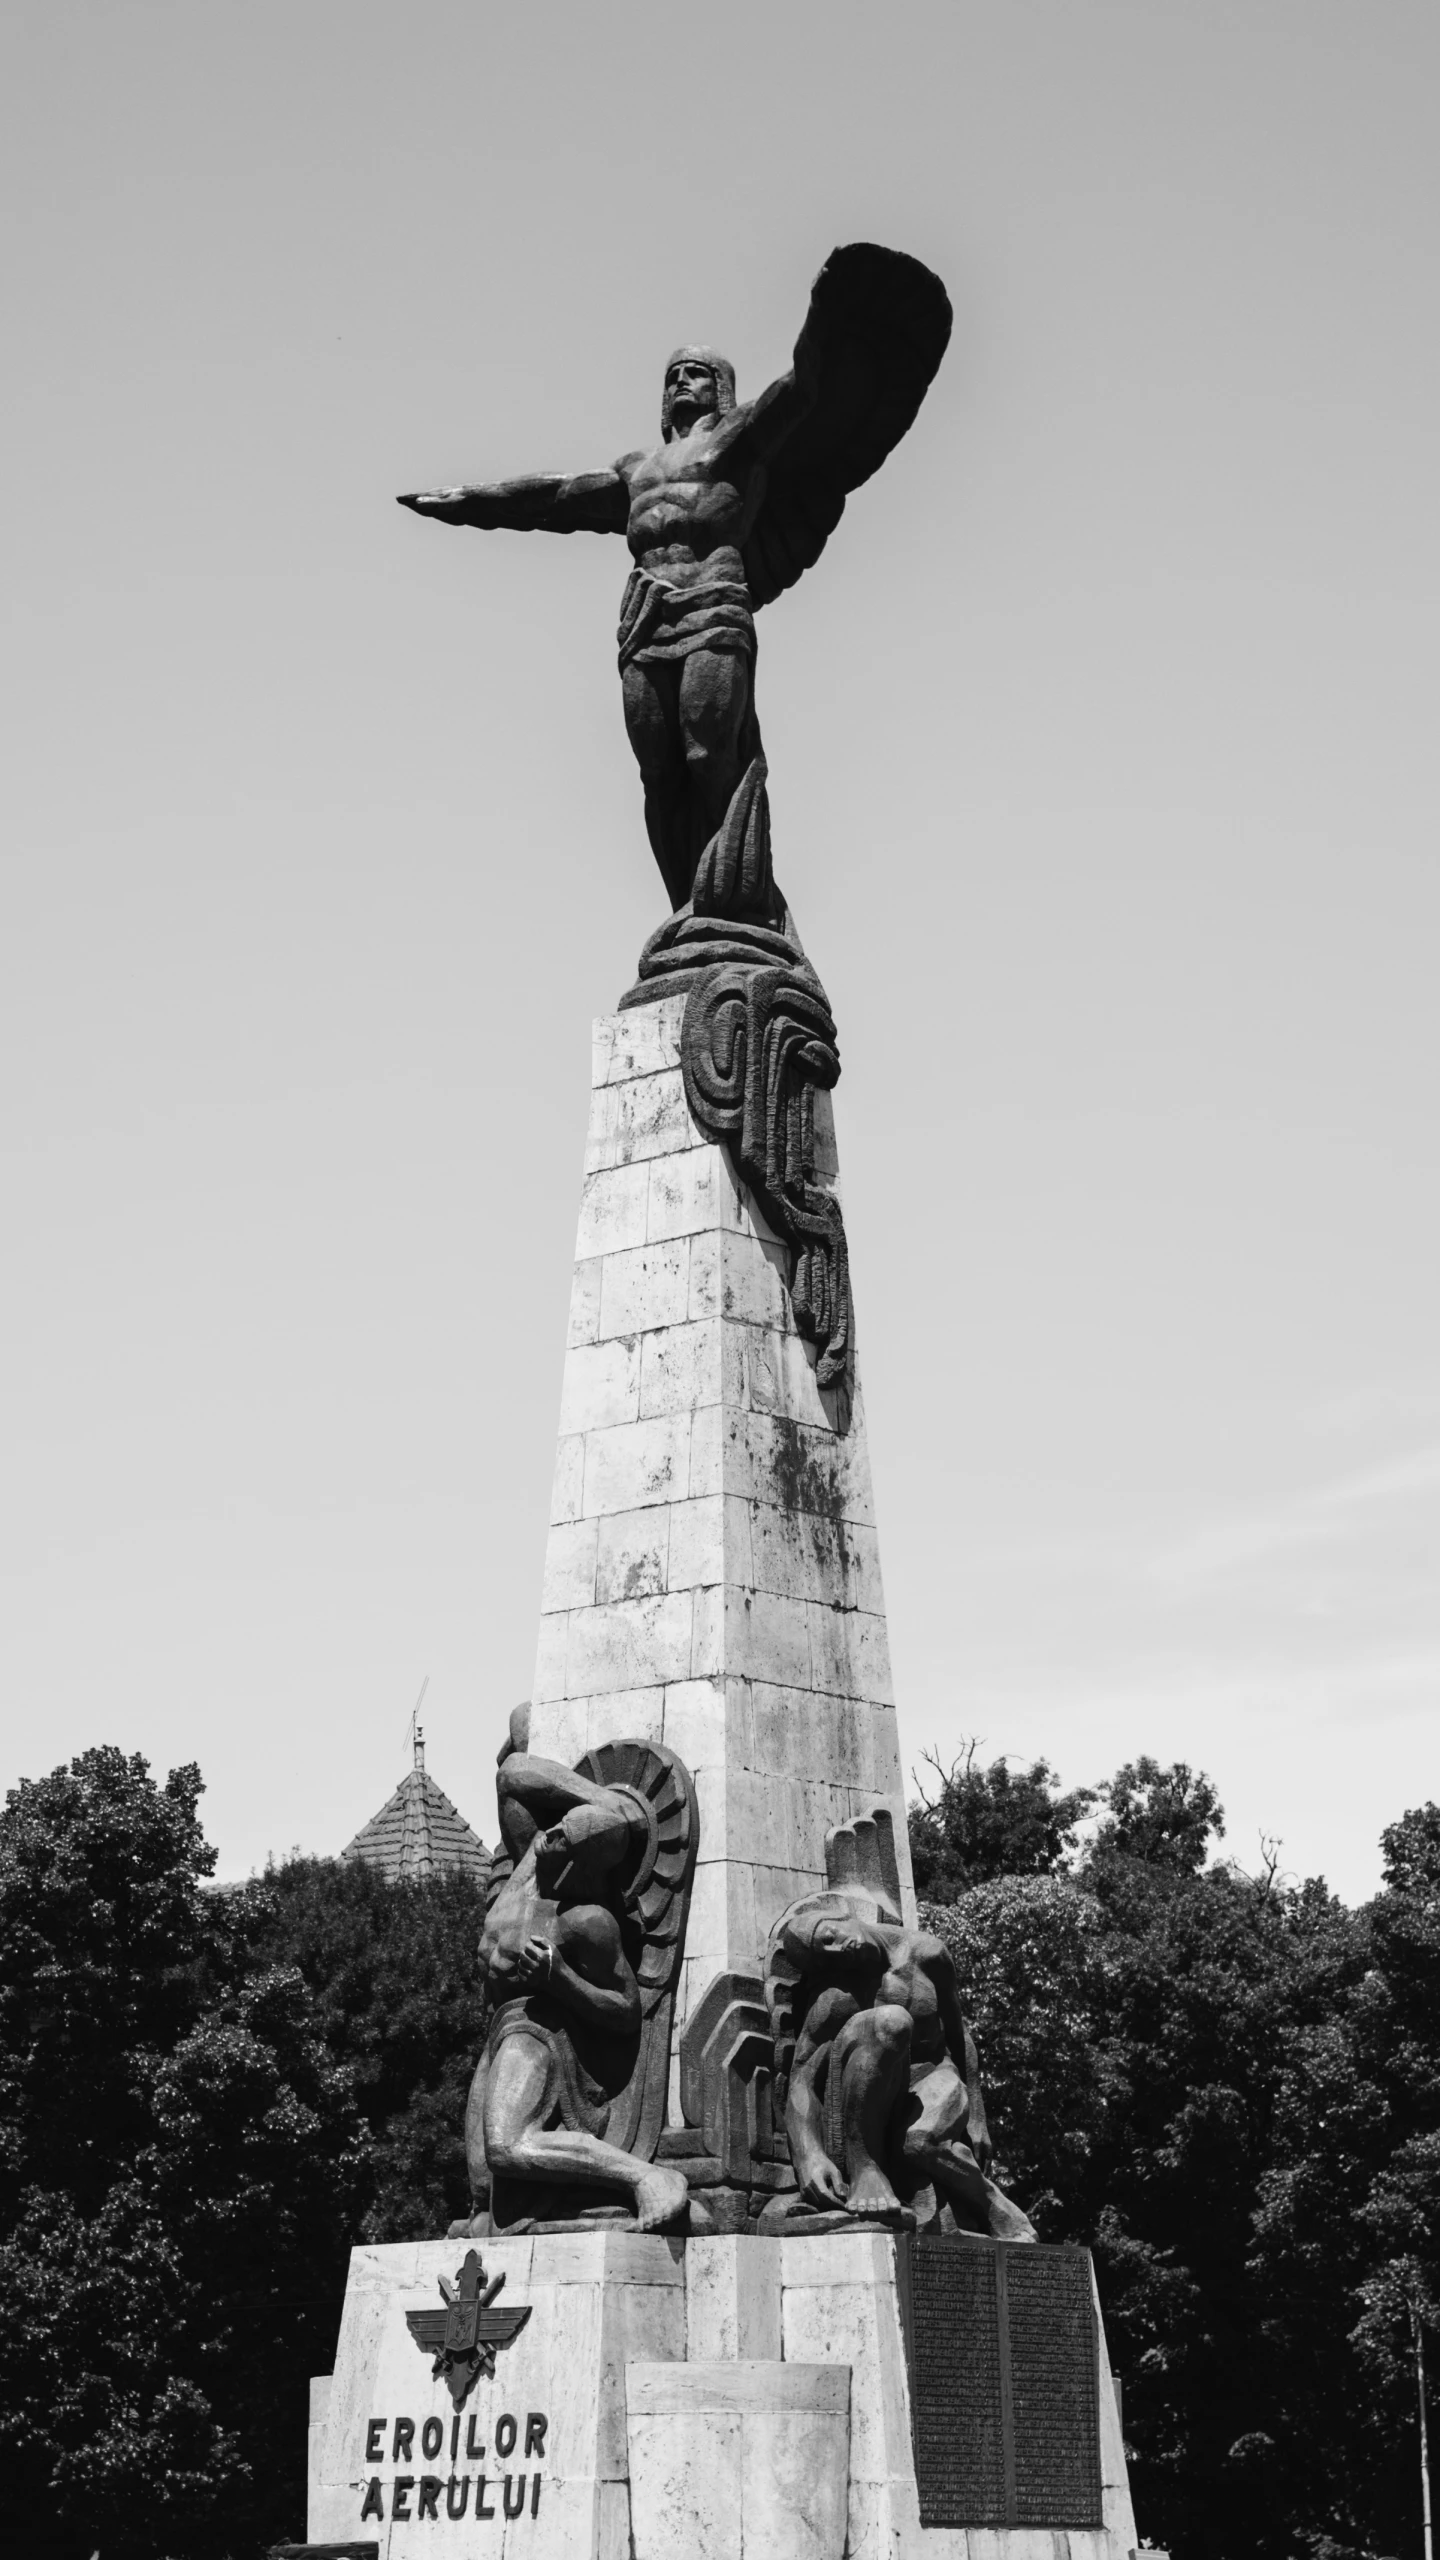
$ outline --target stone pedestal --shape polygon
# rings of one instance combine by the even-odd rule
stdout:
[[[714,1974],[755,1971],[773,1918],[796,1896],[824,1885],[826,1832],[883,1804],[892,1814],[903,1912],[913,1918],[901,1767],[862,1398],[822,1394],[789,1306],[783,1251],[734,1177],[724,1149],[702,1137],[688,1112],[679,1058],[683,995],[596,1022],[591,1107],[534,1689],[530,1747],[571,1764],[593,1745],[621,1735],[668,1743],[694,1773],[701,1812],[699,1855],[676,2018],[677,2035]],[[833,1186],[837,1169],[828,1094],[815,1102],[819,1177]]]
[[[688,2560],[743,2560],[743,2554],[794,2554],[794,2560],[845,2560],[850,2431],[850,2374],[844,2365],[738,2362],[632,2365],[626,2375],[633,2560],[671,2560],[682,2548]]]
[[[443,2551],[453,2560],[524,2551],[529,2560],[630,2560],[626,2377],[631,2362],[683,2361],[686,2353],[684,2244],[616,2230],[498,2239],[483,2248],[487,2276],[506,2275],[500,2302],[531,2313],[512,2343],[497,2350],[494,2378],[479,2380],[457,2414],[446,2382],[412,2336],[404,2315],[441,2309],[440,2279],[453,2280],[462,2251],[453,2240],[354,2250],[324,2420],[312,2431],[308,2534],[311,2543],[376,2538],[382,2558]],[[439,2483],[434,2498],[422,2501],[421,2483]]]
[[[878,2233],[668,2240],[616,2231],[497,2240],[484,2244],[487,2274],[506,2273],[502,2302],[531,2315],[459,2411],[407,2326],[406,2313],[433,2311],[460,2254],[453,2240],[354,2251],[334,2375],[311,2439],[310,2541],[376,2540],[381,2560],[482,2560],[497,2553],[538,2560],[843,2560],[1132,2560],[1136,2544],[1113,2389],[1097,2313],[1101,2518],[1093,2527],[937,2529],[921,2526],[902,2242]]]
[[[312,2543],[373,2542],[381,2560],[483,2560],[983,2560],[1134,2560],[1136,2542],[1113,2390],[1088,2265],[1080,2253],[1035,2251],[976,2243],[964,2263],[912,2254],[965,2246],[858,2228],[768,2233],[760,2219],[794,2182],[770,2099],[774,2031],[759,1977],[771,1925],[788,1904],[824,1888],[867,1883],[914,1921],[902,1780],[860,1386],[823,1392],[791,1311],[786,1254],[685,1101],[679,994],[596,1024],[592,1103],[528,1749],[567,1764],[626,1740],[669,1747],[694,1775],[700,1827],[659,2157],[682,2164],[690,2187],[688,2237],[572,2227],[487,2238],[452,2314],[463,2240],[354,2251],[334,2374],[313,2387],[309,2532]],[[476,2346],[477,2287],[500,2275],[492,2374],[443,2362]],[[828,1096],[815,1097],[818,1177],[837,1175]]]

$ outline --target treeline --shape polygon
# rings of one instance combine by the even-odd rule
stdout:
[[[1360,1912],[1265,1868],[1254,1878],[1215,1858],[1223,1815],[1207,1780],[1141,1760],[1101,1788],[1063,1792],[1047,1766],[978,1768],[973,1756],[944,1774],[910,1820],[917,1884],[931,1924],[953,1945],[975,2018],[1004,2174],[1048,2240],[1080,2239],[1096,2252],[1143,2533],[1184,2560],[1406,2560],[1420,2549],[1410,2303],[1433,2319],[1440,2283],[1440,1807],[1408,1814],[1386,1834],[1384,1890]],[[350,2245],[439,2232],[467,2204],[460,2119],[481,2025],[475,1965],[481,1895],[465,1878],[391,1887],[368,1868],[299,1859],[233,1892],[212,1889],[193,1766],[156,1785],[142,1760],[102,1749],[13,1792],[0,1815],[0,2507],[45,2560],[249,2560],[272,2539],[303,2535],[306,2378],[330,2368]]]
[[[142,1759],[104,1748],[12,1793],[0,1815],[0,2509],[40,2560],[249,2560],[275,2538],[304,2538],[307,2377],[330,2370],[351,2243],[432,2235],[467,2206],[460,2124],[480,2032],[476,1961],[482,1894],[463,1876],[393,1887],[365,1866],[299,1859],[233,1892],[205,1888],[215,1862],[199,1823],[200,1771],[183,1767],[157,1787]]]
[[[1094,2249],[1112,2360],[1123,2380],[1125,2431],[1141,2531],[1182,2560],[1351,2560],[1351,2555],[1419,2555],[1421,2523],[1412,2304],[1433,2333],[1440,2302],[1440,1806],[1410,1812],[1383,1834],[1384,1888],[1364,1909],[1346,1909],[1320,1880],[1286,1882],[1268,1856],[1255,1876],[1212,1855],[1224,1822],[1213,1786],[1186,1768],[1139,1760],[1104,1787],[1063,1794],[1048,1766],[979,1768],[971,1755],[911,1815],[912,1848],[924,1916],[953,1949],[978,2033],[991,2120],[1004,2174],[1048,2240],[1079,2240]]]

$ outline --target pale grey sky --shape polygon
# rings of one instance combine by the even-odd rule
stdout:
[[[762,618],[759,679],[781,876],[838,1012],[845,1069],[837,1110],[905,1749],[1045,1752],[1075,1781],[1147,1749],[1212,1771],[1242,1860],[1278,1832],[1286,1866],[1368,1891],[1381,1823],[1440,1788],[1440,1188],[1436,1181],[1440,17],[1394,0],[1013,0],[671,7],[10,3],[1,35],[6,343],[1,1169],[0,1782],[103,1740],[202,1765],[224,1874],[290,1848],[337,1849],[402,1774],[405,1718],[425,1671],[431,1767],[489,1836],[493,1747],[531,1672],[594,1014],[612,1005],[661,906],[620,719],[612,646],[623,546],[444,532],[395,508],[398,488],[611,458],[650,431],[671,343],[714,339],[752,390],[786,363],[814,269],[837,240],[876,237],[935,264],[957,306],[954,347],[913,435],[851,508],[818,569]]]

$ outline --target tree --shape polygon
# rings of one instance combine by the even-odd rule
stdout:
[[[104,1748],[13,1792],[0,1815],[0,2125],[4,2129],[0,2229],[0,2439],[11,2511],[25,2514],[27,2548],[71,2560],[95,2549],[136,2560],[200,2560],[253,2547],[303,2513],[305,2377],[333,2351],[348,2245],[363,2194],[364,2138],[345,2070],[326,2051],[304,1982],[295,1970],[250,1972],[226,1900],[201,1889],[214,1860],[197,1821],[199,1771],[182,1768],[157,1788],[143,1760]]]
[[[955,1961],[963,2006],[975,2029],[982,2060],[987,2112],[1000,2163],[997,2175],[1023,2199],[1043,2238],[1062,2236],[1077,2216],[1083,2221],[1087,2163],[1103,2119],[1105,2056],[1096,2026],[1101,1996],[1101,1907],[1065,1877],[1028,1875],[1003,1877],[976,1886],[947,1905],[924,1905],[923,1920],[945,1943]]]
[[[485,1887],[463,1872],[394,1883],[365,1862],[297,1859],[267,1873],[231,1899],[232,1918],[250,1967],[295,1966],[308,1988],[317,2024],[333,2059],[346,2067],[369,2136],[366,2191],[356,2236],[372,2242],[433,2236],[470,2209],[463,2131],[467,2090],[483,2041],[478,1953]]]
[[[1180,1761],[1164,1769],[1154,1758],[1144,1756],[1123,1766],[1116,1776],[1094,1792],[1109,1808],[1090,1845],[1085,1862],[1091,1881],[1098,1884],[1107,1868],[1132,1873],[1136,1865],[1179,1877],[1194,1876],[1204,1864],[1211,1840],[1224,1835],[1224,1813],[1212,1780]]]
[[[1014,1773],[1002,1757],[986,1769],[976,1766],[977,1745],[973,1740],[948,1769],[930,1755],[941,1784],[934,1799],[923,1795],[910,1809],[909,1831],[917,1894],[931,1905],[946,1905],[977,1884],[1006,1875],[1043,1875],[1055,1872],[1075,1849],[1079,1824],[1094,1801],[1094,1791],[1082,1788],[1061,1793],[1055,1773],[1043,1758]]]
[[[19,2190],[32,2178],[72,2196],[83,2211],[99,2207],[121,2165],[131,2163],[148,2130],[148,2059],[172,2046],[195,2016],[209,1930],[201,1883],[215,1863],[196,1816],[202,1780],[193,1764],[177,1769],[157,1788],[143,1759],[108,1747],[90,1751],[38,1781],[22,1781],[0,1813],[0,2216],[11,2219]]]
[[[1094,2249],[1113,2357],[1123,2375],[1132,2478],[1143,2528],[1185,2560],[1352,2560],[1414,2546],[1414,2436],[1408,2305],[1440,2299],[1440,1812],[1426,1807],[1386,1833],[1386,1889],[1365,1912],[1346,1911],[1324,1888],[1205,1862],[1224,1817],[1209,1779],[1140,1758],[1099,1791],[1107,1815],[1070,1875],[989,1882],[924,1915],[953,1947],[978,2034],[998,2153],[1046,2239],[1077,2239]]]

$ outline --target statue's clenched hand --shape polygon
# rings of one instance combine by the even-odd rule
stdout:
[[[548,1941],[539,1936],[532,1936],[519,1950],[515,1960],[515,1978],[525,1990],[544,1988],[549,1983],[553,1967],[553,1950]]]

